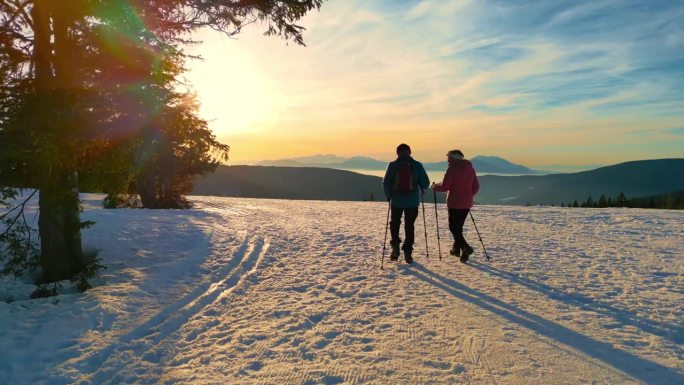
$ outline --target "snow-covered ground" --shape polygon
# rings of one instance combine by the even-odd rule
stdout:
[[[84,218],[98,223],[84,233],[84,244],[98,249],[107,268],[89,292],[36,300],[20,299],[32,288],[0,285],[0,298],[14,297],[11,303],[0,302],[0,384],[154,384],[624,384],[684,384],[684,213],[672,211],[477,206],[473,213],[492,259],[486,262],[471,222],[465,235],[477,251],[467,266],[446,255],[450,240],[444,206],[439,209],[443,260],[438,259],[433,205],[426,207],[430,259],[426,258],[422,214],[417,221],[416,264],[388,263],[380,270],[387,204],[370,202],[325,202],[195,197],[196,207],[191,210],[105,210],[98,208],[100,196],[86,194]]]

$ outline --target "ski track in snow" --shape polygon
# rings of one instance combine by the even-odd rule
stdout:
[[[445,208],[440,206],[442,261],[438,259],[433,208],[426,205],[430,260],[426,258],[422,215],[416,221],[415,265],[392,262],[385,255],[385,270],[379,270],[386,215],[386,204],[369,202],[325,202],[195,197],[196,207],[190,211],[104,210],[94,208],[97,196],[92,196],[85,217],[99,223],[83,234],[85,242],[102,249],[101,256],[108,266],[98,287],[84,294],[63,295],[58,298],[0,304],[0,383],[91,384],[299,384],[684,384],[684,217],[681,212],[616,209],[578,209],[478,206],[472,211],[492,260],[486,261],[471,222],[466,222],[466,238],[477,251],[467,266],[447,255],[450,244]]]

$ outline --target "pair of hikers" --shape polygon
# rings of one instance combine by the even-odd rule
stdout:
[[[411,157],[411,148],[406,144],[402,143],[396,149],[397,159],[388,165],[383,182],[384,191],[391,208],[391,216],[390,227],[391,239],[390,243],[392,250],[389,258],[396,261],[399,257],[401,241],[399,233],[403,214],[405,225],[405,239],[401,248],[404,252],[405,261],[409,264],[413,262],[412,254],[415,237],[415,229],[414,225],[418,215],[418,208],[420,204],[420,195],[427,189],[430,182],[426,172],[422,164]],[[463,235],[463,227],[470,209],[473,205],[473,198],[479,190],[479,185],[475,171],[470,161],[466,160],[461,150],[452,150],[447,153],[448,167],[441,183],[434,183],[430,186],[434,191],[447,193],[447,201],[449,224],[449,228],[454,240],[450,254],[459,257],[461,262],[465,263],[474,250],[466,241]]]

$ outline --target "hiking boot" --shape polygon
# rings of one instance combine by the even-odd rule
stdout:
[[[412,264],[414,260],[412,256],[412,252],[407,250],[405,250],[404,253],[404,255],[406,263],[411,264]]]
[[[450,248],[449,254],[453,256],[460,257],[460,249],[456,248],[452,248],[451,250]]]
[[[469,246],[465,246],[460,257],[460,262],[465,263],[468,261],[470,254],[471,256],[474,252],[474,250],[473,248]]]
[[[392,250],[390,256],[390,260],[393,261],[397,261],[399,257],[400,253],[400,250],[398,245],[392,245]]]

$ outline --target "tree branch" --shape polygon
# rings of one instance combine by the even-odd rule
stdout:
[[[13,218],[9,220],[8,224],[4,231],[0,234],[0,238],[8,233],[20,217],[24,216],[24,211],[25,207],[28,202],[38,191],[37,189],[34,189],[32,193],[19,205],[15,206],[5,213],[0,216],[0,220],[1,220],[9,216],[10,214],[18,209],[19,210]],[[29,227],[25,222],[24,225],[25,227]]]

